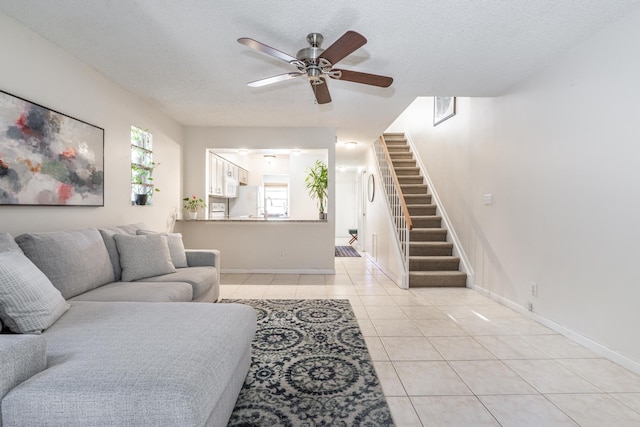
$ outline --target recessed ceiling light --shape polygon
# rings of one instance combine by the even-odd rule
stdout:
[[[238,153],[244,155],[248,154],[249,150],[244,148],[242,148],[238,150]]]
[[[357,142],[353,141],[346,141],[348,142],[344,142],[345,147],[351,149],[357,146]]]

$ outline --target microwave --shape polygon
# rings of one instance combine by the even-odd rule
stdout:
[[[238,195],[238,186],[239,184],[237,180],[230,176],[226,176],[224,180],[224,197],[231,198],[236,198]]]

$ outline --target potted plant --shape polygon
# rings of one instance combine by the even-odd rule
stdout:
[[[308,190],[310,197],[318,200],[319,215],[319,219],[326,219],[327,215],[325,212],[325,202],[328,195],[327,189],[328,187],[328,172],[327,165],[323,162],[317,159],[314,166],[306,169],[307,174],[305,178],[305,186]]]
[[[193,195],[191,197],[187,197],[183,198],[184,204],[184,208],[188,211],[189,219],[197,219],[198,209],[206,207],[206,205],[203,199]]]
[[[132,174],[132,185],[134,196],[134,201],[136,205],[146,205],[149,201],[149,197],[155,192],[159,192],[160,190],[154,186],[152,174],[154,169],[157,165],[152,161],[147,167],[139,164],[133,163],[131,164]]]

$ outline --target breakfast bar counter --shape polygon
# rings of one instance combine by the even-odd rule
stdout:
[[[287,217],[251,217],[247,216],[193,219],[181,219],[176,222],[175,231],[182,233],[185,247],[196,249],[216,249],[221,251],[221,273],[322,274],[335,274],[335,220],[303,219]]]

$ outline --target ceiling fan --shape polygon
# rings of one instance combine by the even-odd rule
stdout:
[[[381,87],[389,87],[393,81],[391,77],[333,68],[333,66],[368,42],[365,37],[354,31],[348,31],[326,49],[320,48],[324,38],[321,33],[311,33],[307,35],[307,40],[310,46],[299,50],[295,57],[250,38],[239,38],[238,42],[242,44],[295,66],[299,71],[278,75],[248,83],[249,87],[260,87],[287,80],[300,77],[307,77],[310,83],[318,104],[324,104],[332,102],[327,83],[327,77],[338,80],[342,80]]]

